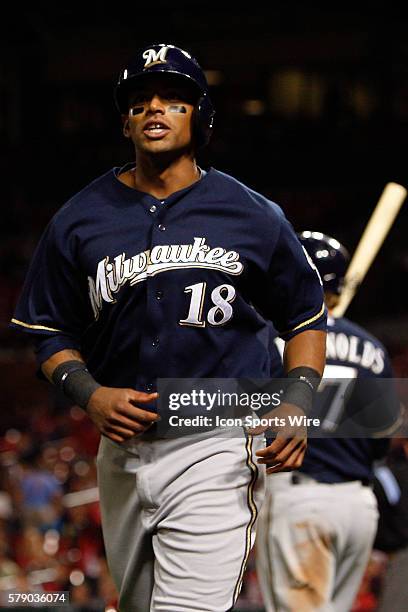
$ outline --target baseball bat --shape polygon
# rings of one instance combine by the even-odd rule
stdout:
[[[356,293],[387,235],[407,195],[407,191],[402,185],[392,182],[387,183],[377,204],[362,235],[348,267],[345,277],[344,288],[341,294],[338,305],[333,309],[333,316],[338,317],[343,316]]]

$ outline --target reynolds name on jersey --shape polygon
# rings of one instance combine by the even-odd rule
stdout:
[[[328,322],[328,329],[326,350],[328,363],[339,362],[363,369],[376,375],[387,376],[384,371],[386,364],[385,350],[376,338],[374,338],[355,324],[344,318],[336,319],[329,317]]]
[[[328,332],[327,341],[327,356],[331,359],[349,363],[354,365],[358,365],[371,371],[375,374],[381,374],[384,369],[384,350],[375,346],[371,341],[362,339],[354,335],[348,336],[343,333]]]

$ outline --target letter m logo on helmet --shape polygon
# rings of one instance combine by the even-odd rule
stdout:
[[[153,48],[147,49],[143,52],[142,57],[146,60],[144,65],[144,69],[146,69],[153,65],[159,64],[166,63],[166,56],[169,49],[169,46],[164,46],[157,50]]]

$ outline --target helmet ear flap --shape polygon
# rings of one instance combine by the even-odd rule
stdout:
[[[344,279],[350,258],[347,249],[334,238],[320,232],[310,231],[302,231],[298,236],[303,247],[307,251],[318,271],[323,282],[323,287],[324,291],[339,295],[344,286]]]
[[[193,114],[194,135],[198,149],[208,144],[211,136],[214,123],[215,111],[208,96],[205,95],[200,97],[195,107]]]

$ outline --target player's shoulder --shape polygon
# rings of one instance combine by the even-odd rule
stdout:
[[[375,346],[382,349],[386,352],[386,349],[382,342],[373,334],[363,327],[355,322],[345,317],[339,317],[337,318],[329,317],[328,322],[328,331],[333,331],[336,333],[343,333],[349,336],[355,336],[363,340],[369,341]]]
[[[78,227],[93,223],[97,220],[105,217],[114,219],[117,212],[116,208],[123,200],[123,196],[120,192],[120,188],[116,184],[131,191],[117,179],[115,173],[117,169],[113,168],[93,180],[73,195],[54,213],[49,222],[47,228],[51,235],[63,238]]]
[[[264,214],[270,216],[276,220],[283,220],[285,217],[283,210],[278,204],[250,187],[236,178],[224,172],[211,168],[210,177],[213,183],[219,190],[223,191],[230,200],[231,204],[249,206],[254,210]]]
[[[117,180],[114,173],[115,169],[111,169],[93,180],[72,196],[62,205],[55,215],[55,219],[61,219],[74,213],[79,213],[89,212],[89,209],[83,207],[100,205],[105,201],[110,198],[110,191],[109,187]]]

